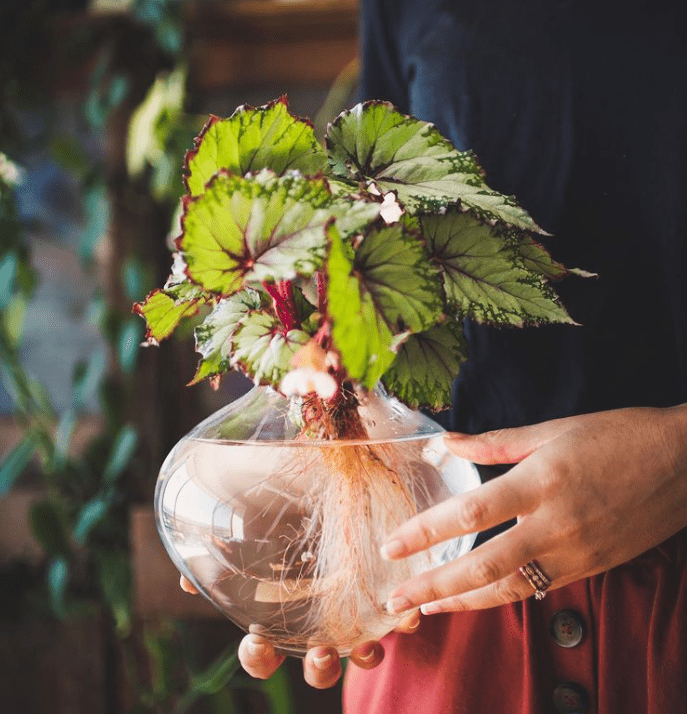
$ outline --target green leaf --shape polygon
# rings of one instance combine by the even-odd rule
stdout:
[[[107,116],[107,109],[104,105],[100,93],[97,89],[92,89],[89,93],[84,103],[84,110],[86,118],[92,129],[98,130],[103,128],[106,122]]]
[[[408,228],[406,220],[386,227],[370,231],[355,250],[354,270],[361,284],[369,294],[376,308],[394,334],[408,330],[415,332],[425,330],[436,323],[442,308],[440,274],[429,262],[418,232]]]
[[[110,220],[110,204],[104,184],[98,183],[87,189],[84,195],[84,211],[86,219],[86,223],[82,233],[79,248],[79,257],[84,261],[90,261],[93,257],[94,251],[107,231]]]
[[[96,294],[90,301],[88,305],[86,314],[84,318],[84,322],[89,325],[96,327],[100,327],[104,323],[108,310],[107,302],[102,294]]]
[[[122,282],[125,292],[126,298],[130,301],[140,300],[145,293],[144,286],[145,279],[143,266],[140,260],[129,257],[125,261],[121,269]]]
[[[245,178],[221,173],[213,179],[202,196],[186,202],[183,220],[184,232],[178,243],[188,267],[187,272],[191,279],[207,290],[227,296],[239,290],[248,283],[267,281],[273,282],[311,275],[323,262],[326,249],[325,227],[333,217],[340,217],[341,231],[345,233],[355,231],[378,216],[379,204],[363,203],[353,207],[350,202],[332,199],[325,179],[310,179],[294,172],[279,178],[267,170],[254,176]]]
[[[129,554],[125,551],[109,548],[95,550],[94,553],[98,567],[98,577],[100,588],[114,618],[117,632],[120,637],[126,637],[130,633],[132,624],[132,608],[131,604],[132,578]]]
[[[241,327],[234,336],[234,353],[231,366],[237,366],[257,383],[277,385],[289,370],[292,357],[299,349],[309,341],[310,337],[304,330],[294,329],[285,333],[279,320],[271,314],[260,312],[255,312],[243,318]]]
[[[116,345],[118,361],[122,369],[125,374],[131,374],[135,367],[141,341],[143,337],[143,333],[142,326],[137,318],[132,318],[124,323],[119,333]]]
[[[46,499],[33,504],[29,512],[29,522],[33,535],[48,555],[52,557],[66,557],[70,550],[66,526],[66,516],[61,508],[55,502]]]
[[[12,298],[15,285],[15,279],[17,272],[19,262],[17,256],[14,252],[9,252],[4,255],[0,261],[0,310],[4,310]]]
[[[135,451],[138,441],[138,436],[135,428],[128,424],[121,427],[115,439],[102,475],[102,483],[112,485],[128,465]]]
[[[526,269],[549,280],[557,281],[571,274],[581,277],[596,277],[596,274],[577,268],[568,268],[553,259],[543,246],[534,240],[529,233],[515,229],[510,229],[505,231],[500,231],[501,235],[512,245],[516,255]]]
[[[106,95],[106,105],[109,110],[114,109],[125,99],[129,92],[130,86],[130,80],[126,75],[117,73],[112,76]]]
[[[34,454],[37,444],[37,440],[34,432],[28,432],[16,446],[5,454],[4,454],[0,463],[0,497],[8,492],[25,469]]]
[[[56,429],[53,459],[53,467],[56,472],[62,469],[67,458],[71,441],[76,424],[76,413],[74,408],[68,408],[61,416]]]
[[[134,18],[143,23],[153,26],[161,22],[168,3],[167,0],[133,0],[129,3],[131,13]]]
[[[271,714],[296,714],[295,704],[288,676],[284,668],[279,668],[266,680],[260,682],[260,688],[267,700]]]
[[[332,336],[334,344],[341,356],[342,362],[350,377],[358,381],[370,390],[395,359],[395,340],[387,322],[377,309],[373,297],[359,277],[355,274],[353,264],[346,254],[345,247],[335,226],[331,226],[328,231],[330,240],[330,251],[327,263],[328,283],[328,315],[332,323]]]
[[[47,416],[51,417],[55,416],[55,411],[49,394],[44,384],[36,379],[28,379],[27,385],[31,399],[36,408],[41,411]]]
[[[126,151],[127,169],[132,176],[137,176],[143,172],[146,162],[154,166],[164,157],[164,139],[158,134],[160,125],[166,117],[172,117],[176,124],[179,120],[179,115],[183,107],[185,92],[186,71],[184,67],[178,67],[172,72],[160,72],[141,103],[132,114],[129,124]]]
[[[280,175],[289,170],[299,170],[306,174],[315,174],[326,168],[326,157],[314,134],[311,123],[289,114],[286,99],[282,97],[262,107],[254,108],[247,106],[239,107],[229,119],[222,120],[212,115],[195,142],[195,148],[186,154],[186,186],[192,195],[200,195],[211,178],[222,169],[242,176],[249,172],[255,172],[268,168]]]
[[[150,685],[159,702],[175,689],[176,673],[182,663],[176,633],[178,629],[177,623],[164,619],[161,623],[156,624],[154,629],[149,626],[144,629],[143,640],[150,666]],[[183,711],[178,705],[175,710]]]
[[[432,328],[428,331],[412,335],[400,346],[397,357],[382,379],[389,392],[411,407],[431,409],[437,411],[451,406],[452,384],[466,358],[467,345],[462,332],[462,325],[457,320],[450,320],[445,323]]]
[[[74,381],[72,392],[72,402],[75,408],[79,409],[83,407],[96,390],[105,373],[106,367],[106,356],[104,351],[98,350],[91,355],[86,364],[84,369],[79,371]]]
[[[514,199],[492,190],[486,185],[481,167],[472,152],[460,152],[441,135],[434,125],[400,113],[389,103],[376,101],[358,105],[351,110],[342,113],[329,127],[326,140],[330,165],[334,174],[350,181],[375,182],[382,193],[396,191],[399,200],[410,213],[421,211],[436,211],[454,203],[471,208],[487,219],[500,221],[535,231],[541,230]]]
[[[156,289],[147,296],[144,302],[135,304],[133,310],[144,318],[147,325],[146,340],[158,342],[170,336],[182,319],[195,315],[198,311],[198,306],[207,300],[200,288],[188,282],[183,282],[162,290]]]
[[[150,183],[152,196],[160,203],[167,198],[175,197],[179,189],[176,183],[177,179],[178,163],[177,157],[170,153],[164,153],[159,157],[154,165]]]
[[[13,296],[8,303],[2,310],[1,321],[5,331],[7,341],[11,347],[18,348],[20,343],[25,323],[27,308],[29,302],[23,294],[19,293]]]
[[[56,616],[63,620],[66,616],[66,608],[65,599],[69,578],[69,567],[66,558],[57,558],[52,560],[48,568],[47,577],[52,608]]]
[[[260,309],[262,303],[261,294],[254,290],[246,289],[234,294],[230,297],[219,301],[213,310],[195,330],[196,351],[202,355],[196,374],[190,384],[195,384],[203,379],[224,373],[229,369],[231,352],[233,348],[233,335],[240,326],[242,320],[253,311]]]
[[[110,507],[112,500],[111,494],[99,494],[85,504],[78,513],[72,533],[76,542],[81,545],[85,544],[91,531],[102,521]]]
[[[228,685],[231,679],[239,669],[240,665],[238,658],[237,649],[235,645],[231,645],[204,671],[196,674],[191,677],[190,686],[191,691],[197,694],[212,694],[222,689]]]
[[[446,298],[463,315],[467,315],[481,323],[516,326],[554,322],[573,323],[552,290],[540,276],[525,269],[513,254],[511,247],[493,228],[470,214],[453,211],[444,215],[422,217],[421,224],[431,258],[443,269]]]
[[[332,176],[327,176],[328,185],[333,196],[341,199],[355,197],[360,195],[360,186],[358,182],[341,180]]]
[[[183,32],[177,21],[170,17],[164,17],[160,22],[154,26],[156,39],[161,48],[170,55],[178,55],[183,45]]]

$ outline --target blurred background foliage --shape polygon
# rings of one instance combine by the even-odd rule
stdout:
[[[191,332],[159,350],[142,350],[143,325],[130,306],[165,279],[171,264],[169,244],[177,229],[182,159],[208,112],[227,114],[239,103],[262,103],[289,90],[293,110],[315,117],[319,133],[349,99],[356,79],[354,38],[331,36],[330,68],[320,77],[322,62],[306,39],[316,30],[316,5],[344,16],[340,28],[354,22],[355,4],[308,0],[302,28],[288,19],[288,37],[271,0],[237,0],[214,3],[180,0],[4,0],[0,5],[0,506],[0,657],[7,665],[1,677],[4,703],[29,714],[149,712],[292,712],[338,708],[338,693],[307,692],[294,661],[267,682],[252,680],[241,671],[235,652],[241,633],[226,621],[139,615],[136,604],[131,515],[134,506],[149,508],[159,466],[168,450],[194,423],[245,389],[240,377],[226,379],[218,395],[205,386],[184,388],[195,370]],[[286,63],[280,55],[264,58],[250,52],[246,78],[229,39],[218,36],[233,23],[244,47],[254,41],[265,52],[293,51],[290,76],[270,75],[270,67]],[[222,52],[238,67],[236,81],[221,74]],[[339,78],[331,86],[326,72]]]

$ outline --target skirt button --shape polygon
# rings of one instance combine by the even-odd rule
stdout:
[[[569,682],[565,682],[559,684],[555,689],[553,695],[553,704],[558,714],[586,714],[589,708],[587,695],[585,690],[577,684]]]
[[[584,624],[581,616],[576,612],[572,610],[561,610],[553,614],[549,623],[549,630],[553,639],[559,647],[570,648],[576,647],[582,640],[584,636]]]

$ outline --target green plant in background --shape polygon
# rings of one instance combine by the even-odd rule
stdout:
[[[48,556],[48,586],[53,612],[63,618],[69,610],[68,585],[72,569],[83,555],[78,551],[87,547],[88,557],[97,568],[101,594],[110,607],[119,633],[125,636],[131,630],[130,577],[126,544],[126,527],[121,510],[125,503],[125,494],[119,482],[135,451],[137,436],[133,425],[119,421],[114,410],[103,409],[106,420],[103,434],[95,439],[81,455],[70,454],[70,444],[77,421],[94,395],[108,387],[107,356],[100,349],[75,369],[70,406],[61,414],[57,414],[43,385],[24,370],[21,358],[22,315],[37,283],[16,204],[15,188],[5,179],[0,181],[0,221],[3,239],[0,269],[3,279],[0,300],[0,366],[4,383],[13,400],[16,419],[23,431],[23,438],[3,459],[0,469],[0,495],[7,493],[35,455],[38,459],[44,497],[32,507],[30,518],[32,531]],[[105,307],[101,298],[96,298],[91,314],[102,326],[113,321],[114,313]]]
[[[143,101],[133,114],[129,125],[127,147],[127,168],[133,179],[141,177],[149,169],[149,185],[152,196],[159,201],[179,201],[184,187],[177,177],[183,154],[202,124],[200,119],[184,112],[186,73],[185,68],[180,66],[171,72],[160,72]]]
[[[117,634],[122,638],[130,665],[134,662],[138,638],[133,628],[131,573],[127,513],[132,498],[126,483],[131,474],[146,467],[137,451],[141,436],[123,407],[135,389],[142,324],[125,306],[146,295],[151,268],[132,252],[122,257],[117,281],[123,304],[117,305],[102,290],[93,296],[86,319],[99,329],[105,344],[75,368],[69,407],[57,414],[45,387],[25,370],[21,353],[24,310],[33,297],[37,281],[26,233],[18,211],[16,190],[22,171],[5,153],[0,153],[0,370],[22,433],[19,443],[0,457],[0,498],[6,495],[29,468],[42,493],[30,512],[30,527],[47,556],[44,585],[37,585],[32,577],[24,585],[12,579],[17,601],[38,603],[59,618],[71,617],[93,601],[105,603]],[[201,697],[214,702],[226,713],[236,709],[228,686],[260,688],[274,713],[292,711],[291,696],[283,674],[266,685],[238,676],[234,643],[206,668],[196,666],[182,624],[149,629],[143,642],[156,672],[150,685],[143,682],[135,666],[130,666],[130,678],[139,691],[135,711],[185,711]],[[177,172],[185,148],[199,127],[197,119],[184,113],[185,70],[163,71],[150,87],[146,100],[132,116],[129,147],[130,189],[142,200],[163,206],[170,226],[181,184],[169,178]],[[0,104],[9,110],[0,116],[0,150],[16,158],[35,149],[36,141],[23,132],[21,112],[49,109],[53,99],[21,71],[25,46],[40,46],[58,13],[80,3],[37,1],[5,5],[3,17],[7,38],[0,56]],[[94,253],[111,219],[108,167],[73,136],[53,131],[39,138],[55,161],[75,177],[82,189],[85,222],[78,253],[85,270],[93,270]],[[80,53],[96,57],[82,111],[93,134],[102,137],[112,119],[130,99],[135,70],[119,65],[109,37],[88,33],[75,39]],[[137,0],[130,6],[130,17],[151,30],[148,41],[162,57],[162,66],[183,68],[181,0]],[[77,454],[71,444],[80,420],[95,401],[103,418],[103,429]]]
[[[286,672],[282,668],[266,681],[255,680],[241,672],[235,645],[231,644],[217,656],[213,663],[204,669],[199,669],[193,665],[195,658],[191,645],[192,637],[183,622],[168,622],[144,633],[144,644],[151,660],[153,677],[150,688],[142,694],[140,708],[142,712],[152,707],[169,714],[183,714],[200,699],[205,699],[210,711],[219,714],[245,714],[236,697],[237,693],[248,691],[259,692],[269,711],[275,714],[296,714],[295,702]],[[179,697],[178,674],[180,669],[184,670],[183,681],[188,683]]]

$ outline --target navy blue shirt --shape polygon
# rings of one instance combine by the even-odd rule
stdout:
[[[362,98],[390,100],[403,111],[434,123],[459,149],[473,148],[486,171],[488,183],[497,190],[515,195],[540,226],[556,236],[543,241],[554,257],[567,265],[599,273],[598,279],[567,278],[555,286],[570,313],[582,327],[556,325],[518,330],[468,325],[469,357],[455,383],[450,428],[471,432],[532,423],[556,417],[625,406],[668,406],[687,401],[687,58],[682,3],[663,0],[453,0],[361,0]]]

